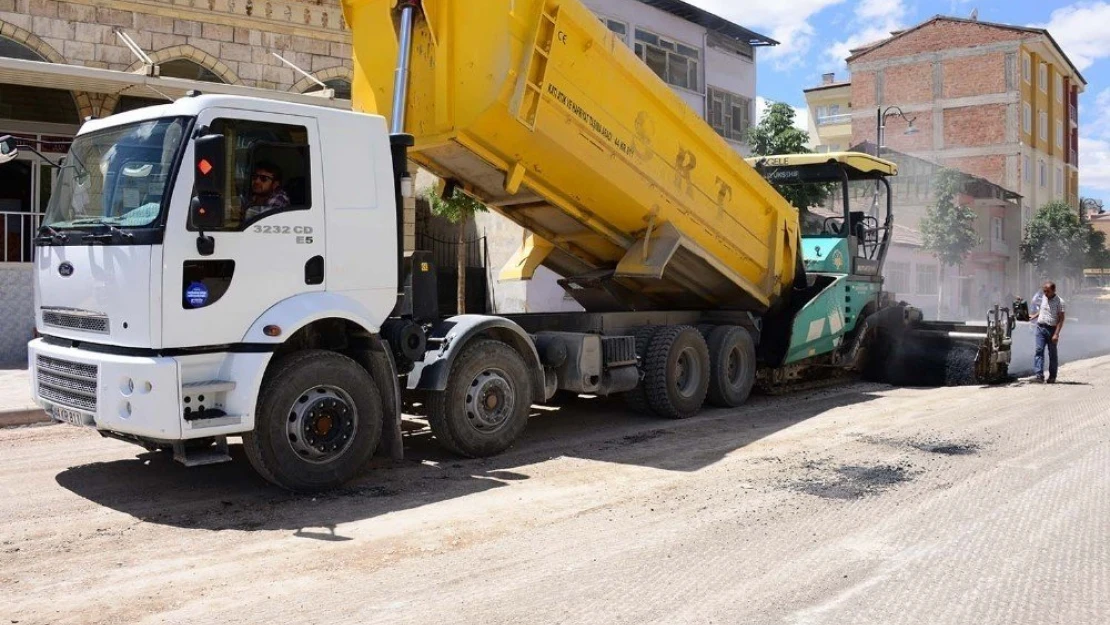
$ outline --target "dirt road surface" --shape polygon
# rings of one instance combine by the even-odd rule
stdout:
[[[742,410],[709,412],[689,421],[670,422],[625,414],[617,402],[587,401],[559,410],[538,410],[524,442],[495,460],[462,461],[440,452],[426,433],[409,436],[405,463],[375,471],[343,492],[321,497],[294,496],[265,485],[242,463],[185,470],[164,457],[66,425],[0,431],[0,623],[497,623],[1105,624],[1110,615],[1110,357],[1068,364],[1055,387],[1018,383],[996,388],[897,389],[866,384],[756,400]]]

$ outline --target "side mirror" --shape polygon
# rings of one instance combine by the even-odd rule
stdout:
[[[195,188],[198,195],[214,194],[222,195],[224,191],[226,171],[225,162],[225,136],[220,134],[212,134],[197,138],[194,143],[195,177]]]
[[[221,195],[210,193],[199,193],[191,199],[189,215],[189,222],[192,228],[202,232],[208,230],[220,229],[224,223],[224,203]]]
[[[4,164],[13,160],[18,156],[18,149],[15,138],[9,135],[0,137],[0,165]]]

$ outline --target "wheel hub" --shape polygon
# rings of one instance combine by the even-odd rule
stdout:
[[[679,355],[676,364],[675,386],[678,393],[684,397],[690,397],[695,393],[700,382],[701,371],[694,352],[690,349],[684,349]]]
[[[290,445],[301,458],[314,463],[325,463],[342,455],[352,445],[358,426],[358,414],[353,401],[345,391],[336,387],[320,386],[305,391],[294,403],[290,411],[287,426],[287,434]]]
[[[497,431],[509,421],[515,407],[515,399],[512,387],[503,372],[491,369],[481,372],[472,382],[466,396],[466,414],[471,425],[480,431],[487,433]]]

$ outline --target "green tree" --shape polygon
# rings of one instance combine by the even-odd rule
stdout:
[[[1086,264],[1086,268],[1110,268],[1110,249],[1107,248],[1107,238],[1106,233],[1096,229],[1089,224],[1085,224],[1088,236],[1088,251]]]
[[[958,196],[963,187],[964,173],[951,169],[942,169],[937,174],[934,181],[934,204],[928,208],[920,225],[925,247],[940,263],[938,290],[938,313],[943,305],[944,285],[947,267],[961,265],[972,250],[983,241],[975,229],[976,212],[968,206],[958,203]]]
[[[443,218],[456,225],[457,229],[457,314],[466,314],[467,226],[477,212],[486,212],[486,206],[479,201],[464,193],[457,186],[451,196],[446,199],[438,193],[435,188],[429,189],[425,196],[429,203],[432,213]]]
[[[1092,240],[1091,227],[1081,221],[1079,214],[1067,202],[1057,201],[1048,203],[1041,207],[1027,225],[1021,248],[1021,255],[1023,260],[1034,265],[1044,276],[1057,276],[1061,278],[1073,278],[1081,274],[1088,261],[1088,253]]]
[[[767,107],[757,125],[749,130],[748,138],[753,156],[771,156],[789,154],[812,153],[806,146],[809,140],[809,133],[794,127],[795,111],[790,105],[780,102],[773,102]],[[775,184],[776,190],[794,206],[798,208],[803,218],[808,218],[808,207],[823,204],[829,193],[829,186],[823,184],[779,185]]]

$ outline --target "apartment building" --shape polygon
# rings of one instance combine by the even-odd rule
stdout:
[[[821,85],[804,90],[808,113],[808,130],[812,147],[816,152],[836,152],[848,149],[852,144],[851,80],[837,81],[835,73],[823,74]]]
[[[988,181],[1022,197],[1016,232],[1020,233],[1036,209],[1051,200],[1064,200],[1079,207],[1077,100],[1087,83],[1047,30],[939,16],[853,51],[847,62],[851,74],[852,144],[877,140],[877,110],[885,114],[884,146]],[[1041,277],[1019,260],[1017,240],[1008,242],[1002,289],[1026,294]],[[1002,230],[1014,230],[1007,223]]]
[[[778,44],[774,40],[681,0],[584,0],[585,4],[697,113],[706,120],[738,153],[747,154],[746,134],[754,122],[756,89],[756,57],[758,48]],[[500,313],[577,310],[579,306],[557,285],[555,275],[542,267],[529,282],[497,282],[496,273],[519,247],[525,234],[524,230],[496,214],[478,215],[476,235],[487,240],[491,272],[490,287],[493,310]]]

